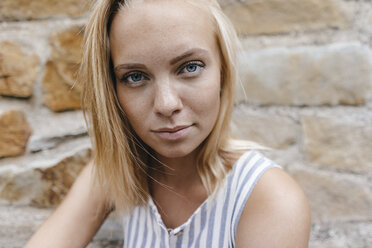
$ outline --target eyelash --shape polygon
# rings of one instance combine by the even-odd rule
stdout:
[[[182,72],[187,69],[186,68],[187,66],[192,65],[197,66],[196,70],[201,69],[203,69],[205,66],[205,64],[200,61],[191,61],[187,62],[181,65],[179,70],[178,73],[179,74],[186,73],[190,73],[194,74],[195,72],[196,71],[192,72]]]
[[[146,76],[146,74],[140,71],[132,71],[130,72],[125,74],[120,78],[120,82],[122,82],[128,85],[134,86],[141,85],[143,80],[149,80],[149,77]],[[197,71],[204,68],[205,66],[205,64],[203,62],[199,61],[190,61],[181,65],[177,71],[177,73],[178,75],[188,73],[193,74],[188,77],[193,77],[196,72]],[[143,79],[136,82],[132,82],[128,79],[132,76],[134,76],[135,75],[139,75],[143,77]],[[196,66],[198,67],[194,70],[196,71],[189,72],[191,71],[184,72],[182,71],[186,70],[186,67],[191,65]]]
[[[122,82],[129,85],[138,85],[141,83],[137,83],[143,81],[143,80],[147,80],[149,79],[143,72],[139,71],[132,71],[130,72],[125,74],[121,77],[120,82]],[[129,79],[132,75],[133,76],[135,75],[139,75],[143,77],[144,79],[141,80],[137,82],[130,82]]]

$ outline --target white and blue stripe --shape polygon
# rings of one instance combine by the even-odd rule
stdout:
[[[148,206],[137,206],[129,215],[125,217],[123,222],[124,236],[124,248],[170,248],[211,247],[215,248],[234,247],[237,228],[241,214],[252,190],[261,176],[267,169],[278,166],[258,152],[254,151],[250,151],[241,156],[227,176],[224,184],[214,197],[209,197],[194,213],[184,224],[172,230],[168,231],[163,223],[155,205],[150,197]]]

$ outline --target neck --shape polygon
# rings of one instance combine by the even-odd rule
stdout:
[[[196,161],[197,151],[194,151],[186,156],[177,158],[167,158],[157,154],[156,158],[159,160],[154,162],[153,167],[151,174],[157,181],[175,189],[187,188],[188,186],[197,182],[201,182],[196,167]]]

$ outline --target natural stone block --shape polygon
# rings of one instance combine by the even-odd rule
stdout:
[[[43,100],[44,104],[54,111],[61,111],[71,109],[76,109],[80,108],[80,92],[76,88],[72,88],[68,83],[65,83],[65,81],[59,73],[53,62],[48,61],[46,65],[42,83],[43,91]]]
[[[54,32],[50,35],[49,40],[52,49],[51,52],[52,60],[54,60],[77,64],[80,63],[82,54],[81,46],[83,37],[83,26],[72,26],[72,27]]]
[[[26,206],[18,206],[7,204],[6,205],[0,204],[0,247],[3,248],[10,247],[15,248],[19,248],[24,247],[26,243],[37,229],[47,218],[51,213],[53,209],[43,209]]]
[[[24,246],[30,238],[53,211],[53,209],[38,208],[34,207],[7,204],[3,205],[0,205],[0,248],[20,248]],[[89,248],[123,248],[122,235],[122,225],[120,215],[116,216],[111,213],[100,228],[98,232],[94,237],[90,244],[85,247]]]
[[[47,186],[42,193],[38,195],[32,199],[31,204],[32,205],[40,207],[50,207],[57,206],[61,201],[67,193],[69,189],[72,185],[77,176],[82,169],[90,160],[91,154],[90,150],[85,150],[64,159],[56,165],[52,167],[44,169],[37,169],[38,172],[41,173],[41,179]]]
[[[372,172],[372,154],[371,150],[372,138],[372,114],[369,115],[370,120],[360,120],[349,117],[351,116],[337,117],[303,116],[301,121],[303,129],[304,150],[305,156],[309,162],[325,168],[346,170],[360,173],[365,172]]]
[[[10,110],[5,112],[0,115],[0,158],[2,157],[15,156],[23,154],[25,152],[28,140],[32,132],[30,127],[23,112],[18,110]]]
[[[36,79],[38,73],[40,69],[39,66],[39,60],[37,56],[33,54],[27,54],[22,51],[20,46],[13,43],[8,42],[0,42],[0,95],[12,96],[17,97],[29,97],[32,95],[33,85]]]
[[[352,221],[354,222],[320,223],[316,223],[312,225],[310,240],[309,244],[309,248],[335,248],[356,247],[371,248],[372,240],[372,223],[363,221],[358,222]]]
[[[0,11],[0,20],[6,20],[4,21],[13,20],[36,19],[40,19],[58,16],[68,16],[76,18],[81,16],[85,14],[89,9],[89,5],[87,0],[65,0],[63,1],[57,0],[1,0]]]
[[[53,135],[52,131],[50,133],[54,136],[41,136],[37,137],[33,136],[33,139],[30,140],[28,145],[29,151],[33,152],[39,152],[45,150],[49,150],[57,147],[62,144],[63,144],[67,141],[83,137],[88,137],[88,134],[86,128],[76,129],[75,130],[71,127],[68,126],[64,127],[62,126],[71,123],[75,126],[82,120],[78,119],[74,119],[70,121],[66,121],[62,120],[62,122],[56,125],[50,124],[50,127],[45,127],[50,130],[55,129],[59,129],[57,135]],[[69,133],[62,133],[66,130],[71,132]]]
[[[20,170],[0,170],[0,199],[7,202],[40,207],[54,207],[58,205],[64,197],[73,183],[75,179],[84,166],[89,162],[91,155],[90,149],[85,149],[67,157],[59,162],[46,167],[42,167]]]
[[[342,2],[330,0],[256,0],[254,1],[236,1],[233,3],[222,4],[225,12],[229,17],[240,34],[268,34],[288,32],[299,30],[316,29],[335,27],[338,28],[344,28],[350,25],[351,15],[342,8]]]
[[[76,91],[80,93],[82,89],[80,84],[77,83],[76,79],[80,64],[57,61],[53,61],[53,63],[56,69],[58,74],[61,78],[63,81],[63,83],[69,86],[74,88]]]
[[[307,196],[311,210],[313,222],[325,222],[358,221],[368,220],[372,218],[371,205],[372,207],[372,191],[367,179],[360,176],[348,175],[337,173],[332,173],[300,168],[288,167],[290,173],[299,184]]]
[[[232,132],[235,138],[253,141],[265,146],[278,149],[282,149],[294,144],[296,141],[296,132],[297,126],[294,121],[287,117],[280,116],[271,114],[267,114],[256,111],[252,111],[244,106],[238,106],[234,109],[231,126]]]
[[[240,68],[243,85],[247,97],[245,97],[244,92],[239,89],[237,93],[237,101],[246,101],[257,104],[310,105],[335,105],[339,104],[352,105],[357,105],[364,104],[372,90],[372,65],[371,61],[372,53],[368,47],[356,44],[334,44],[326,46],[318,47],[276,48],[252,52],[246,51],[241,54],[241,59]]]
[[[44,103],[54,111],[59,111],[80,108],[80,96],[81,88],[79,84],[76,84],[76,77],[79,67],[81,59],[82,28],[79,26],[74,26],[67,29],[53,33],[49,39],[51,46],[51,60],[47,62],[42,85],[44,94]]]
[[[89,248],[100,248],[104,247],[111,248],[119,248],[123,247],[123,240],[94,240],[86,247]]]

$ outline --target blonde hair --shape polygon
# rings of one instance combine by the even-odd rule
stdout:
[[[132,129],[117,99],[115,88],[115,78],[113,74],[112,63],[110,57],[109,30],[113,17],[123,8],[128,7],[129,2],[125,0],[100,0],[95,3],[91,16],[85,29],[83,56],[79,77],[83,85],[82,105],[93,145],[95,169],[95,176],[100,186],[108,193],[108,197],[117,209],[127,211],[138,205],[146,203],[149,195],[147,165],[148,160],[151,155],[151,148],[147,146],[140,140]],[[237,145],[232,143],[229,134],[229,123],[233,105],[233,97],[237,80],[236,64],[236,52],[238,41],[235,31],[216,0],[187,0],[192,4],[202,9],[211,17],[213,21],[221,58],[221,74],[222,78],[220,112],[214,127],[209,136],[204,140],[197,159],[197,170],[208,193],[211,194],[217,190],[234,161],[240,153]]]

